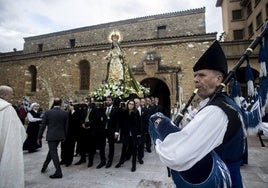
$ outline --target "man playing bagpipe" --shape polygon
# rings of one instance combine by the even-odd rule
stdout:
[[[165,165],[171,169],[171,173],[173,180],[177,187],[181,187],[185,188],[190,187],[226,187],[239,188],[243,187],[240,170],[240,166],[243,153],[244,138],[242,117],[239,113],[235,102],[228,96],[224,92],[220,92],[210,100],[211,97],[227,75],[227,64],[225,56],[220,46],[218,41],[215,41],[201,57],[193,67],[195,88],[198,89],[197,93],[202,100],[200,103],[201,108],[192,120],[181,130],[168,118],[161,113],[157,113],[151,116],[150,121],[150,133],[156,145],[155,147],[160,159]]]

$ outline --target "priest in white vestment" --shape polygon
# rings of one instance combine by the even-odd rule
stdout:
[[[26,137],[25,129],[20,120],[15,110],[9,101],[13,95],[13,89],[7,86],[0,86],[0,188],[24,188],[24,166],[22,145]]]

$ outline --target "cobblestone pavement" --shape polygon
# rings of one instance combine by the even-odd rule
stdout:
[[[75,187],[83,188],[160,188],[175,188],[171,178],[167,177],[167,169],[159,160],[157,155],[154,150],[150,153],[145,152],[144,163],[143,165],[137,163],[137,169],[135,172],[131,172],[131,161],[127,161],[121,168],[117,168],[113,167],[118,163],[121,148],[121,144],[116,144],[115,158],[112,167],[107,169],[104,167],[100,169],[95,169],[99,162],[98,152],[95,156],[93,167],[88,168],[86,163],[76,166],[75,164],[68,167],[62,166],[63,175],[63,179],[50,179],[49,175],[53,174],[55,170],[53,165],[51,162],[46,173],[42,174],[40,171],[48,149],[45,140],[44,145],[39,151],[32,153],[24,152],[25,176],[25,188],[77,188]],[[267,147],[261,147],[259,140],[255,135],[248,138],[249,150],[249,164],[242,166],[241,170],[243,178],[244,188],[268,188],[268,140],[263,140]],[[78,161],[80,157],[75,157],[73,163]]]

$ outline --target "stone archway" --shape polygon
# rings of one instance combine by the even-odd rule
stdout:
[[[155,78],[146,78],[139,83],[144,86],[150,88],[151,96],[158,97],[159,99],[159,104],[162,105],[165,110],[165,116],[166,114],[169,118],[170,116],[170,91],[166,83],[163,81],[159,79]]]

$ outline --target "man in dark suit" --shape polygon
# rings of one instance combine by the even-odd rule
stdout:
[[[90,144],[91,149],[89,153],[89,163],[91,160],[91,165],[93,165],[94,156],[96,152],[96,150],[99,150],[100,160],[101,160],[99,164],[95,167],[98,169],[101,168],[106,165],[105,150],[106,139],[105,134],[105,126],[106,120],[105,109],[102,103],[96,103],[96,107],[93,109],[92,110],[92,115],[90,127],[90,139],[91,139],[89,144]]]
[[[74,165],[79,165],[86,162],[86,156],[88,153],[88,167],[94,166],[93,165],[93,157],[95,153],[95,149],[94,140],[93,138],[95,133],[94,132],[94,128],[93,123],[94,125],[94,120],[93,116],[95,109],[95,104],[93,99],[92,98],[88,98],[84,101],[87,105],[87,106],[83,111],[81,115],[81,121],[80,138],[81,142],[80,149],[80,160]]]
[[[144,108],[141,107],[140,99],[138,98],[136,98],[134,99],[136,108],[138,113],[137,118],[138,116],[137,127],[137,138],[138,142],[137,151],[138,161],[141,165],[142,164],[144,163],[143,159],[144,155],[144,150],[145,136],[144,129],[145,131],[146,120],[150,120],[146,117],[147,115]]]
[[[114,155],[115,135],[116,137],[115,133],[118,128],[118,117],[117,119],[118,112],[118,108],[113,105],[113,98],[111,97],[106,97],[106,105],[105,112],[106,116],[105,133],[105,141],[107,137],[109,146],[108,163],[107,161],[106,168],[107,168],[111,167]]]
[[[144,109],[146,112],[148,120],[145,121],[147,121],[146,124],[144,132],[145,132],[145,139],[146,151],[150,153],[151,153],[151,147],[152,143],[151,141],[151,137],[149,133],[149,117],[154,114],[153,109],[153,107],[152,102],[150,97],[146,97],[145,100],[146,103]]]
[[[46,170],[51,160],[52,160],[54,165],[56,169],[56,172],[52,175],[50,175],[50,178],[62,178],[62,172],[61,170],[57,148],[60,142],[65,140],[66,139],[68,122],[68,112],[65,111],[60,108],[62,101],[60,98],[55,98],[53,106],[53,108],[47,111],[43,117],[43,121],[40,128],[38,136],[38,142],[40,142],[42,138],[43,133],[47,125],[47,128],[48,126],[46,137],[46,139],[48,143],[49,150],[45,161],[41,170],[43,174]]]

